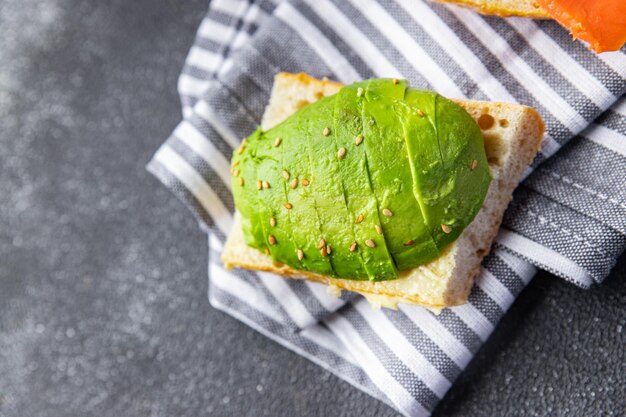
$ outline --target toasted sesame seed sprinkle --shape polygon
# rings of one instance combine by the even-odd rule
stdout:
[[[273,146],[276,147],[280,146],[281,142],[282,142],[282,138],[278,137],[280,138],[276,138],[276,139]]]
[[[445,224],[441,224],[441,228],[444,233],[449,234],[451,231],[452,230],[450,226]]]
[[[241,154],[244,152],[245,148],[245,144],[243,143],[242,143],[239,149],[238,153]]]
[[[375,228],[378,234],[381,235],[382,235],[382,229],[379,225],[375,225]]]
[[[338,154],[337,155],[338,159],[342,160],[345,156],[347,151],[346,148],[343,147],[338,150]]]
[[[329,256],[331,254],[332,250],[330,245],[327,245],[326,248],[326,252]]]
[[[325,247],[326,243],[325,239],[322,239],[319,241],[318,248],[320,248],[320,249]]]
[[[232,168],[234,168],[238,166],[239,165],[241,161],[239,160],[235,161],[232,165]]]
[[[308,186],[310,183],[311,182],[307,179],[302,179],[301,182],[303,186]]]
[[[358,146],[362,143],[364,139],[363,135],[358,135],[355,140],[355,145]]]
[[[273,235],[269,235],[268,237],[268,241],[270,245],[275,245],[276,243],[276,239]]]
[[[403,246],[410,246],[414,244],[414,241],[413,240],[409,240],[403,244],[405,245]]]
[[[285,170],[282,171],[282,176],[283,176],[285,180],[289,180],[290,176],[289,172]]]
[[[322,257],[326,257],[328,255],[325,248],[321,248],[320,251],[320,253]]]
[[[322,132],[324,136],[329,136],[331,131],[330,132],[330,128],[326,127],[325,127]]]
[[[242,141],[241,145],[244,146],[247,144],[247,138],[243,138]]]
[[[349,248],[350,252],[354,252],[357,248],[357,242],[355,241],[353,242],[352,243]]]
[[[399,82],[399,80],[394,78],[392,81],[394,85],[397,85]]]
[[[244,185],[244,179],[243,177],[239,177],[239,185],[242,186]]]
[[[268,248],[267,249],[266,247],[264,251],[266,255],[270,255],[270,252]]]
[[[257,190],[261,190],[262,188],[262,182],[261,180],[257,180],[256,184]]]
[[[364,215],[362,214],[360,214],[356,217],[355,222],[356,224],[361,223],[364,219]]]
[[[362,96],[364,91],[363,88],[359,87],[357,90],[357,97],[361,97]]]
[[[240,170],[239,169],[235,169],[233,172],[233,176],[239,176],[240,172]]]
[[[287,209],[290,209],[294,206],[290,203],[287,202],[282,205]]]
[[[270,184],[266,181],[263,181],[263,186],[265,189],[269,189],[270,188]]]
[[[372,248],[376,247],[376,246],[375,242],[369,239],[365,241],[365,243],[368,247]]]
[[[385,215],[387,217],[391,217],[393,216],[393,212],[387,208],[384,208],[382,211],[384,216]]]
[[[421,109],[417,109],[417,113],[420,117],[424,117],[425,115],[425,114]]]
[[[294,189],[297,187],[298,182],[297,178],[295,178],[291,181],[290,186],[291,187],[289,188]]]
[[[270,225],[273,227],[275,227],[277,223],[276,224],[276,220],[273,216],[271,219],[270,217]]]
[[[470,167],[471,171],[475,170],[476,166],[477,168],[478,162],[475,158],[471,163],[471,166]]]
[[[304,252],[300,249],[298,249],[297,252],[297,256],[300,261],[302,261],[304,257]]]

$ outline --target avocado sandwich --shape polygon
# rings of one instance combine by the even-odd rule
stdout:
[[[270,100],[260,128],[242,142],[233,154],[231,171],[233,195],[236,209],[234,224],[225,244],[222,259],[227,268],[238,267],[326,283],[332,289],[358,292],[374,304],[393,308],[398,302],[418,304],[435,309],[466,303],[474,278],[478,275],[482,258],[488,253],[514,189],[538,150],[543,133],[543,121],[534,109],[520,105],[472,101],[450,100],[432,92],[409,87],[403,79],[371,79],[345,86],[328,80],[317,80],[305,74],[280,73],[276,77]]]

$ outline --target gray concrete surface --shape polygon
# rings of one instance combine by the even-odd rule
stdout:
[[[391,409],[207,305],[206,241],[191,216],[177,200],[143,169],[147,160],[181,117],[175,81],[206,5],[206,1],[126,0],[95,1],[75,0],[1,0],[0,13],[0,417],[59,416],[394,416]],[[626,362],[625,350],[626,261],[623,257],[609,280],[603,286],[584,292],[543,272],[524,292],[489,341],[438,408],[435,416],[558,415],[571,416],[620,415],[625,410]]]

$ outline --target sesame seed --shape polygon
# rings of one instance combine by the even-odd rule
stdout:
[[[301,182],[303,186],[308,186],[310,183],[311,182],[307,179],[302,179]]]
[[[326,252],[329,256],[331,254],[332,250],[329,244],[328,246],[327,244],[326,248]]]
[[[281,144],[282,140],[282,138],[278,137],[280,138],[276,138],[276,139],[273,146],[276,147],[277,147]]]
[[[287,209],[290,209],[294,206],[290,203],[287,202],[282,205]]]
[[[325,239],[322,239],[319,241],[318,248],[320,248],[320,249],[325,247],[326,243]]]
[[[270,225],[273,227],[277,226],[276,225],[276,220],[273,216],[271,219],[270,217]]]
[[[444,233],[449,234],[451,231],[452,230],[450,226],[445,224],[441,224],[441,228]]]
[[[243,138],[242,141],[241,145],[244,146],[247,144],[247,138]]]
[[[261,180],[257,180],[256,184],[257,190],[261,190],[262,188],[262,182]]]
[[[282,176],[283,176],[285,180],[289,180],[290,176],[289,172],[285,170],[282,171]]]
[[[369,239],[365,241],[365,243],[368,247],[372,248],[376,247],[376,246],[375,242]]]
[[[239,149],[238,153],[241,154],[244,152],[245,148],[245,144],[243,143],[242,143]]]
[[[385,215],[387,217],[391,217],[393,216],[393,212],[387,208],[384,208],[382,211],[384,216]]]
[[[405,245],[403,246],[410,246],[414,244],[414,241],[413,240],[409,240],[403,244]]]
[[[382,230],[380,226],[379,225],[375,225],[375,228],[378,234],[381,235],[382,235]]]
[[[302,261],[304,257],[304,252],[300,249],[298,249],[297,252],[297,256],[300,261]]]
[[[417,109],[417,113],[420,117],[424,117],[425,116],[424,112],[420,109]]]
[[[392,81],[394,85],[397,85],[399,82],[399,80],[394,78]]]
[[[346,148],[343,147],[338,150],[338,154],[337,155],[338,159],[342,160],[345,156],[347,151]]]
[[[327,255],[326,250],[325,248],[321,248],[320,251],[320,253],[322,257],[326,257],[328,254]]]
[[[474,159],[471,163],[470,170],[471,168],[471,171],[475,170],[476,166],[477,168],[478,162],[478,161]]]
[[[355,223],[360,223],[364,220],[364,216],[363,214],[359,214],[355,220]]]
[[[326,127],[325,127],[322,132],[324,136],[329,136],[331,131],[330,132],[330,128]]]
[[[239,185],[242,186],[244,185],[244,179],[243,177],[239,177]]]
[[[269,189],[270,188],[270,184],[266,181],[262,181],[264,182],[262,184],[265,189]]]
[[[362,96],[364,91],[363,88],[359,87],[357,90],[357,97],[361,97]]]
[[[364,139],[363,135],[358,135],[355,140],[355,145],[358,146],[362,143]]]
[[[353,242],[352,243],[349,248],[350,252],[354,252],[357,248],[357,242],[355,241]]]
[[[290,186],[291,187],[289,188],[294,189],[297,187],[298,182],[297,178],[295,178],[291,181]]]
[[[270,252],[268,248],[265,248],[264,253],[265,251],[265,254],[269,256],[270,254]]]
[[[234,176],[239,176],[240,172],[240,170],[239,169],[235,169],[232,174]]]
[[[276,239],[273,235],[269,235],[268,237],[268,241],[270,245],[275,245],[276,243]]]
[[[232,165],[232,168],[234,168],[238,166],[239,165],[241,161],[239,160],[235,161]]]

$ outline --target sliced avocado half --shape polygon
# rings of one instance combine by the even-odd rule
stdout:
[[[346,86],[337,93],[306,106],[275,127],[264,132],[259,129],[233,155],[233,193],[235,204],[241,215],[245,241],[250,246],[269,253],[275,261],[300,269],[340,278],[377,281],[398,278],[398,272],[424,264],[436,258],[444,248],[455,240],[480,210],[491,180],[480,129],[468,113],[455,103],[435,93],[407,87],[405,80],[373,79]]]

